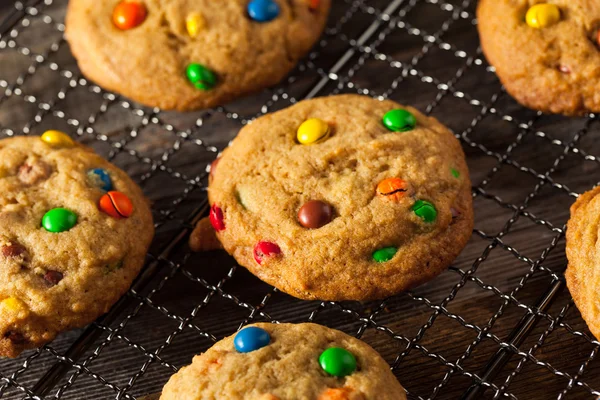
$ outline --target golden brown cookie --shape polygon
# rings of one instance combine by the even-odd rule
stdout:
[[[469,174],[461,146],[452,133],[435,119],[426,117],[413,108],[357,95],[342,95],[304,101],[282,111],[262,117],[243,128],[215,166],[209,187],[210,219],[224,248],[257,277],[294,296],[305,299],[340,300],[360,300],[382,298],[407,289],[431,279],[447,268],[466,244],[472,232],[473,216]]]
[[[499,78],[509,93],[519,102],[528,107],[546,112],[574,115],[600,111],[600,42],[598,17],[600,13],[600,2],[587,0],[555,0],[551,1],[527,0],[481,0],[478,5],[477,14],[481,44],[486,57],[495,68]]]
[[[318,39],[326,23],[331,0],[106,0],[70,0],[66,19],[66,36],[83,74],[104,88],[117,92],[146,105],[166,109],[191,110],[219,105],[245,94],[273,85],[282,80]]]
[[[62,133],[51,131],[42,137],[18,137],[0,140],[0,356],[16,357],[24,349],[38,347],[52,340],[60,332],[88,324],[107,311],[125,293],[141,268],[154,231],[151,213],[147,202],[138,186],[122,171],[87,148],[75,143]]]
[[[577,307],[580,311],[590,330],[596,338],[600,338],[600,312],[598,302],[600,298],[600,253],[597,246],[600,229],[600,187],[597,187],[581,195],[571,207],[571,216],[568,222],[566,237],[566,252],[569,263],[565,273],[567,285]]]
[[[310,323],[298,324],[275,324],[261,323],[248,326],[236,334],[220,341],[202,355],[195,357],[191,365],[183,368],[169,380],[163,390],[160,400],[298,400],[406,400],[405,391],[395,378],[388,365],[375,350],[365,343],[336,330]]]

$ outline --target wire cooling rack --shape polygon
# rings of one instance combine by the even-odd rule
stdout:
[[[589,399],[600,396],[600,363],[595,361],[600,344],[591,336],[563,285],[565,225],[570,205],[579,194],[594,186],[600,176],[600,128],[594,114],[582,119],[547,116],[519,107],[505,92],[479,50],[473,1],[409,0],[335,0],[328,27],[320,42],[284,83],[274,88],[213,110],[182,114],[141,107],[96,86],[81,75],[63,38],[66,1],[36,0],[0,5],[0,106],[0,137],[39,134],[49,128],[64,130],[127,171],[140,184],[152,202],[158,232],[145,270],[135,285],[110,313],[85,329],[65,333],[50,344],[13,360],[0,360],[0,399],[137,399],[160,390],[171,374],[216,341],[253,321],[317,322],[360,337],[381,353],[413,399]],[[191,225],[206,212],[206,167],[244,124],[261,115],[280,109],[304,98],[342,92],[363,94],[413,105],[450,126],[464,145],[471,171],[476,222],[469,244],[447,273],[414,290],[379,302],[308,302],[294,299],[257,280],[222,252],[191,254],[186,244]]]

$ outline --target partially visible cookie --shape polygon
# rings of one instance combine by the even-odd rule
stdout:
[[[573,115],[600,111],[600,26],[598,19],[600,12],[600,2],[585,0],[555,0],[547,2],[535,0],[480,0],[477,8],[478,26],[482,48],[487,59],[493,65],[500,80],[510,94],[521,104],[540,111]]]
[[[294,296],[305,299],[338,300],[361,300],[383,298],[413,287],[434,277],[447,268],[469,240],[473,225],[471,186],[467,165],[459,142],[450,131],[436,120],[425,116],[412,107],[402,106],[392,101],[379,101],[366,96],[341,95],[304,101],[286,109],[260,118],[243,128],[223,154],[213,172],[209,187],[210,219],[225,250],[260,279]]]
[[[235,98],[275,84],[282,80],[318,39],[326,23],[331,0],[70,0],[66,19],[66,37],[84,75],[106,89],[117,92],[146,105],[165,109],[190,110],[220,105]]]
[[[18,137],[0,140],[0,356],[16,357],[23,350],[40,346],[52,340],[60,332],[88,324],[107,311],[126,291],[142,267],[154,230],[151,213],[147,202],[138,186],[122,171],[87,148],[77,144],[64,134],[56,131],[49,131],[41,137]]]
[[[316,400],[406,400],[405,391],[395,378],[388,365],[375,350],[365,343],[336,330],[310,323],[298,324],[275,324],[261,323],[246,327],[235,335],[223,339],[201,355],[195,357],[191,365],[183,368],[169,380],[162,392],[161,400]]]
[[[600,232],[600,186],[581,195],[571,207],[571,216],[568,222],[566,237],[566,252],[568,260],[568,267],[565,273],[567,285],[575,303],[593,335],[600,340],[600,310],[599,306],[600,294],[600,251],[598,247],[598,239]]]

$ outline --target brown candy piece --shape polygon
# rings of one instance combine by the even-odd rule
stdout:
[[[18,173],[18,177],[21,182],[27,185],[32,185],[46,179],[50,176],[52,170],[50,166],[46,163],[40,160],[34,160],[36,161],[27,162],[20,167]]]
[[[7,258],[13,258],[18,257],[22,255],[26,252],[26,248],[23,246],[17,243],[12,243],[2,246],[1,251],[2,255]]]
[[[52,286],[56,286],[63,278],[64,277],[62,273],[57,271],[50,270],[46,272],[46,273],[43,277],[46,282]]]
[[[333,207],[325,202],[317,200],[311,200],[304,204],[300,209],[298,213],[298,222],[304,227],[310,229],[317,229],[331,222],[333,215]]]

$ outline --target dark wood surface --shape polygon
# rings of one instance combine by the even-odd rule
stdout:
[[[258,115],[286,107],[304,96],[335,64],[346,51],[355,45],[355,54],[319,94],[342,92],[383,96],[412,105],[436,117],[453,129],[463,144],[471,171],[476,219],[473,238],[449,271],[417,289],[381,302],[339,304],[301,301],[275,291],[249,274],[223,253],[190,254],[186,246],[164,262],[146,290],[130,295],[135,301],[103,334],[46,398],[85,399],[135,398],[159,391],[171,374],[217,340],[236,331],[241,324],[254,320],[313,321],[362,337],[387,359],[412,398],[458,399],[473,382],[510,333],[555,278],[561,279],[566,263],[564,251],[564,227],[574,198],[600,181],[600,127],[595,119],[539,115],[516,104],[502,89],[496,77],[479,52],[474,15],[475,1],[400,1],[400,9],[389,15],[380,13],[392,2],[380,0],[336,0],[327,32],[306,61],[281,85],[214,110],[183,114],[145,109],[104,91],[82,78],[62,36],[66,0],[48,1],[29,9],[13,30],[0,37],[0,136],[40,133],[49,128],[64,130],[128,171],[139,182],[152,202],[158,229],[152,255],[181,229],[184,220],[205,196],[206,166],[244,124]],[[501,373],[488,382],[498,388],[509,385],[497,396],[524,399],[594,399],[600,387],[600,362],[593,360],[600,344],[593,339],[564,289]],[[21,399],[25,389],[30,390],[83,331],[66,332],[42,350],[28,352],[16,360],[0,360],[1,378],[15,376],[14,381],[0,392],[3,399]],[[355,42],[376,19],[384,24],[362,47]],[[2,2],[1,18],[13,11],[12,2]],[[493,398],[498,389],[491,389],[479,398]]]

